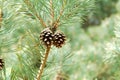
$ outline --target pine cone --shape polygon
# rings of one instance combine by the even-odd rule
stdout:
[[[3,59],[0,58],[0,69],[1,71],[4,65]]]
[[[53,36],[54,36],[52,32],[49,28],[45,28],[40,34],[40,41],[41,39],[43,43],[47,46],[51,46],[53,42]]]
[[[69,76],[66,74],[61,73],[57,73],[57,75],[56,75],[54,80],[69,80]]]
[[[65,78],[61,76],[57,76],[55,80],[67,80]]]
[[[66,37],[62,32],[58,31],[54,34],[54,40],[53,38],[54,42],[53,40],[53,45],[59,48],[62,47],[63,44],[65,43]]]

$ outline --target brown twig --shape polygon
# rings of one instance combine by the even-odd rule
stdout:
[[[41,77],[46,63],[50,50],[51,46],[48,46],[45,54],[45,57],[40,67],[39,72],[37,79],[37,80],[41,80]]]
[[[61,17],[64,11],[65,5],[65,1],[67,0],[64,0],[63,3],[62,8],[60,10],[60,14],[54,24],[53,23],[54,28],[57,28],[59,24],[60,20]]]
[[[35,12],[35,15],[39,20],[42,25],[42,26],[46,27],[46,25],[42,18],[39,16],[33,7],[33,6],[30,2],[29,0],[24,0],[25,4],[31,9]]]
[[[42,25],[42,26],[47,27],[45,23],[41,17],[36,13],[35,16],[36,14],[36,16],[39,20]]]
[[[52,21],[53,24],[54,21],[54,13],[53,2],[54,1],[50,0],[50,8],[51,12],[50,13]]]

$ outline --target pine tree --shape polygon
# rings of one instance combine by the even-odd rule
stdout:
[[[71,48],[71,43],[70,45],[69,37],[66,31],[69,26],[76,26],[76,24],[78,24],[82,22],[83,16],[88,14],[93,9],[94,5],[94,0],[42,0],[0,0],[1,5],[0,6],[2,15],[0,19],[1,19],[0,26],[0,55],[4,58],[5,64],[5,69],[1,71],[2,75],[0,75],[1,80],[36,80],[34,79],[40,80],[40,78],[43,80],[54,80],[52,79],[59,80],[72,80],[76,78],[72,76],[76,69],[73,67],[72,57],[76,57],[73,54],[74,49]],[[53,42],[56,41],[57,37],[56,35],[58,35],[60,41],[62,41],[67,40],[64,42],[56,42],[52,44],[52,43],[48,46],[49,43],[47,42],[47,45],[43,44],[44,43],[40,39],[40,34],[45,28],[49,28],[52,33],[53,33],[53,37],[56,36],[53,40]],[[55,33],[59,30],[63,32],[64,33]],[[49,39],[52,40],[48,36],[47,40]],[[66,35],[66,39],[64,38],[65,36],[63,35]],[[43,40],[44,41],[46,41],[46,38]],[[70,70],[74,68],[73,71]]]

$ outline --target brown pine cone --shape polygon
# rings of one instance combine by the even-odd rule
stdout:
[[[62,32],[58,31],[56,32],[55,32],[53,41],[53,45],[59,48],[63,47],[62,46],[65,42],[66,41],[66,37]]]
[[[1,71],[4,66],[3,58],[2,60],[0,57],[0,69]]]
[[[53,36],[54,36],[52,32],[49,28],[45,28],[40,34],[40,40],[47,46],[51,46],[53,42]]]

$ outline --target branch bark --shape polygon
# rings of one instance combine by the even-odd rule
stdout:
[[[41,80],[41,78],[45,65],[47,61],[48,56],[50,51],[51,46],[48,46],[46,51],[44,60],[43,61],[41,67],[40,65],[39,73],[37,77],[37,80]]]
[[[52,21],[53,24],[54,21],[54,9],[53,2],[54,1],[50,0],[50,7],[51,13],[50,13]]]
[[[54,28],[57,28],[59,25],[60,19],[63,14],[66,2],[66,0],[63,0],[63,4],[60,10],[60,13],[57,19],[53,24]]]

